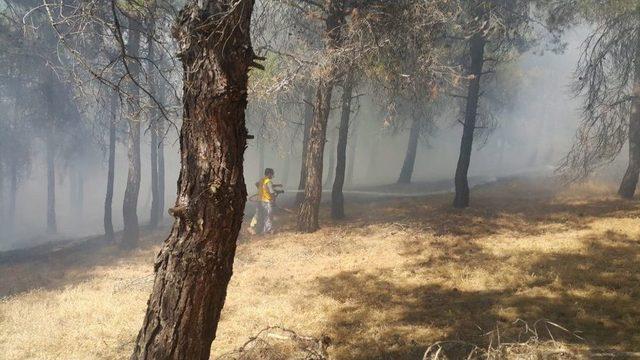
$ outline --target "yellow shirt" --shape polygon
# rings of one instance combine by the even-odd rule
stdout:
[[[272,184],[271,179],[267,177],[263,177],[259,182],[259,200],[263,202],[270,202],[273,200],[272,191]]]

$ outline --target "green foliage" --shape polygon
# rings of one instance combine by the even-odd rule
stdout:
[[[264,67],[264,70],[252,68],[249,74],[249,88],[253,96],[262,99],[275,96],[274,90],[284,81],[286,81],[287,73],[287,68],[283,56],[272,52],[269,52],[261,63]]]
[[[257,83],[261,83],[268,82],[276,77],[283,68],[281,63],[282,61],[282,56],[271,52],[266,55],[264,60],[260,63],[264,66],[264,70],[252,68],[249,74],[250,80]]]

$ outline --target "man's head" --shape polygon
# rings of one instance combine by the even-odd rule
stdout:
[[[271,168],[266,168],[264,172],[264,175],[269,178],[273,178],[275,173],[273,169]]]

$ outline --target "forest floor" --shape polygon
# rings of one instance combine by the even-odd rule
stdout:
[[[348,220],[337,222],[328,220],[328,209],[323,208],[323,228],[315,234],[295,234],[291,215],[284,213],[276,220],[283,231],[277,235],[260,237],[241,236],[234,271],[213,351],[214,357],[235,349],[266,326],[279,325],[305,335],[331,338],[330,355],[336,359],[420,359],[428,345],[441,340],[461,340],[482,346],[499,341],[515,341],[525,322],[536,328],[541,338],[554,338],[558,343],[590,351],[605,349],[640,352],[640,202],[616,199],[614,186],[591,184],[565,188],[549,180],[512,179],[478,187],[472,193],[472,208],[457,211],[450,207],[451,194],[404,198],[356,199],[347,204]],[[143,316],[152,281],[152,264],[165,233],[146,235],[137,251],[122,252],[114,246],[89,247],[81,251],[54,253],[38,259],[0,264],[0,353],[6,359],[128,359]]]

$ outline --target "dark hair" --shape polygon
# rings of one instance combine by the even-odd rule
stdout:
[[[271,168],[266,168],[264,172],[264,174],[265,176],[274,175],[274,170]]]

